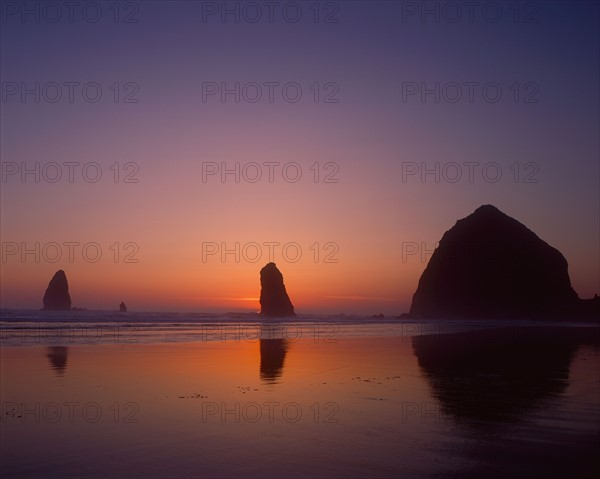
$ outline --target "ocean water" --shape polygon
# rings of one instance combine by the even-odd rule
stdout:
[[[173,313],[98,311],[69,311],[17,310],[1,309],[0,314],[0,341],[3,346],[20,346],[42,344],[85,344],[138,343],[232,341],[256,341],[265,333],[291,340],[338,338],[342,336],[366,336],[399,335],[405,337],[416,335],[436,335],[478,329],[485,329],[512,326],[541,325],[561,325],[567,327],[590,327],[587,323],[530,321],[452,320],[429,321],[400,319],[391,316],[380,318],[358,315],[299,315],[293,318],[273,318],[266,320],[256,313]]]
[[[600,467],[597,450],[600,439],[600,353],[597,326],[521,321],[411,321],[353,316],[300,316],[291,320],[265,321],[255,314],[157,314],[79,311],[64,313],[1,310],[0,329],[0,477],[112,477],[116,478],[209,477],[382,477],[595,477]]]

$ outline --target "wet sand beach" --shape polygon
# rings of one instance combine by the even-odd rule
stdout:
[[[598,328],[513,328],[438,335],[376,335],[378,326],[373,324],[373,337],[342,335],[332,338],[271,338],[259,340],[121,344],[3,346],[1,350],[2,384],[2,477],[399,477],[505,477],[509,470],[514,477],[591,477],[599,469],[594,447],[598,444],[600,412]]]

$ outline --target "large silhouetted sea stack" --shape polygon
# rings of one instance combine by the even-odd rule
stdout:
[[[71,310],[71,300],[68,289],[68,284],[66,276],[63,270],[58,270],[51,280],[45,293],[43,299],[44,310]]]
[[[410,317],[433,318],[455,317],[460,318],[545,318],[569,315],[577,309],[579,301],[570,281],[567,261],[559,251],[549,245],[522,224],[490,205],[483,205],[467,217],[460,220],[444,234],[421,277],[411,306]]]
[[[290,300],[285,287],[282,274],[277,268],[275,263],[270,262],[260,270],[261,291],[260,298],[261,310],[261,314],[271,317],[278,317],[295,316],[294,308]]]

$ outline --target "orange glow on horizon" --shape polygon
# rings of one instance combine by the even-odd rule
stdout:
[[[289,229],[302,232],[293,236],[282,233],[293,224],[284,220],[271,234],[263,233],[255,220],[245,225],[243,219],[240,228],[254,228],[243,232],[229,227],[226,220],[215,215],[206,218],[204,227],[191,225],[176,238],[167,231],[177,230],[177,222],[184,222],[183,213],[173,213],[161,234],[145,218],[137,228],[125,227],[124,238],[146,238],[138,243],[137,263],[123,262],[123,250],[117,263],[110,248],[115,238],[107,232],[100,238],[83,236],[86,240],[98,242],[103,248],[102,259],[93,263],[76,256],[74,262],[33,261],[31,254],[24,263],[18,254],[6,258],[0,269],[0,305],[5,308],[38,309],[42,307],[42,296],[53,274],[59,269],[66,271],[73,306],[91,309],[115,310],[123,300],[131,311],[218,312],[256,312],[260,310],[260,270],[269,260],[274,259],[283,276],[287,291],[298,314],[373,314],[398,315],[408,310],[419,279],[438,240],[465,211],[439,213],[439,219],[426,223],[419,219],[427,216],[426,205],[419,210],[411,209],[397,213],[405,220],[391,223],[386,218],[374,219],[381,231],[374,235],[365,229],[354,231],[344,213],[340,212],[342,223],[320,222],[309,229]],[[568,258],[574,287],[582,298],[594,295],[594,271],[582,250]],[[283,258],[281,245],[275,252],[275,257],[270,259],[266,246],[262,251],[262,257],[256,262],[242,246],[238,255],[228,252],[234,245],[265,244],[270,242],[286,245],[294,243],[300,246],[302,254],[298,261]],[[209,239],[227,251],[203,256],[203,246]],[[402,242],[413,242],[424,250],[408,256],[402,250]],[[40,225],[30,224],[23,227],[34,237],[45,237]],[[221,242],[203,232],[208,225],[223,231]],[[337,250],[329,262],[325,260],[331,252],[324,247],[332,239],[336,239]],[[48,238],[60,244],[70,238]],[[311,217],[295,219],[304,223],[311,222]],[[561,251],[564,245],[549,242]],[[573,277],[574,263],[580,272]],[[540,237],[550,236],[541,230]],[[317,238],[312,231],[320,231]],[[436,238],[428,243],[425,238]]]

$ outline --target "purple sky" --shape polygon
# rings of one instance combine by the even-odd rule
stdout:
[[[102,17],[94,23],[95,7],[75,8],[71,22],[62,1],[62,17],[55,22],[55,7],[45,2],[2,2],[0,151],[2,163],[0,235],[3,245],[0,306],[39,308],[41,295],[54,271],[63,268],[69,277],[75,306],[112,309],[124,298],[141,310],[257,310],[258,271],[267,261],[265,243],[298,244],[303,256],[295,262],[278,251],[275,257],[298,311],[399,313],[407,310],[428,256],[422,257],[456,221],[489,202],[520,221],[565,255],[574,287],[583,298],[600,292],[599,101],[599,5],[593,2],[476,2],[471,19],[467,2],[403,2],[399,1],[275,2],[270,23],[268,2],[120,2],[118,23],[109,2],[99,2]],[[94,263],[79,250],[70,262],[64,242],[99,245],[103,257]],[[203,255],[215,244],[232,248],[239,242],[240,256]],[[251,243],[261,244],[261,260],[249,261]],[[221,177],[222,165],[234,170],[238,162],[240,174]],[[220,17],[223,8],[239,9],[239,23],[233,14]],[[234,92],[222,97],[222,87],[234,90],[239,83],[239,103]],[[60,260],[55,259],[50,243],[61,244]],[[75,162],[73,182],[69,182],[67,162]],[[24,247],[35,250],[39,242],[39,254],[22,255]],[[62,178],[53,184],[56,163]],[[416,243],[418,254],[403,255]],[[39,172],[21,177],[25,167]],[[92,183],[99,165],[103,177]],[[253,183],[258,163],[262,178]],[[270,182],[267,161],[275,172]],[[93,102],[99,85],[103,96]],[[253,24],[259,6],[263,15]],[[130,252],[136,263],[123,260]]]

